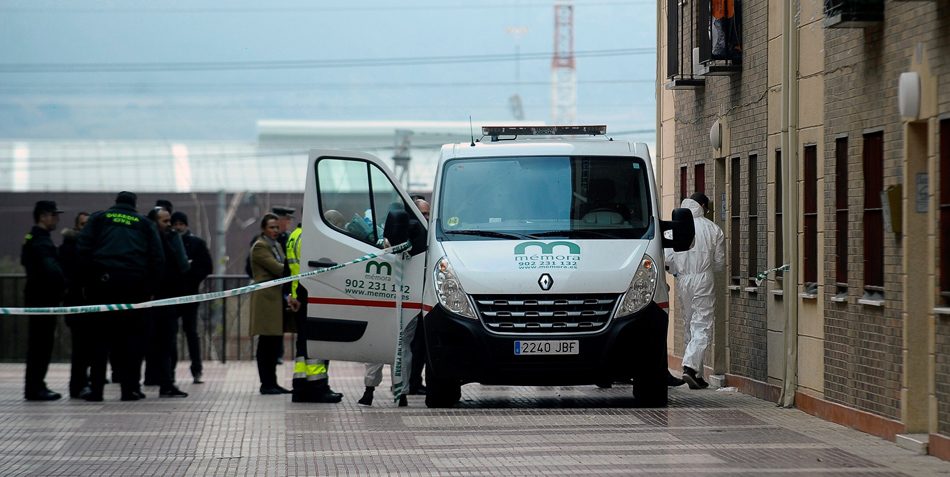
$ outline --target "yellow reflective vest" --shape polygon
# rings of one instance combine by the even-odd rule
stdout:
[[[302,229],[299,225],[291,234],[287,241],[286,250],[286,254],[288,265],[291,275],[296,275],[300,273],[300,256],[299,252],[300,244],[300,237]],[[294,280],[291,284],[291,295],[295,300],[297,297],[298,280]]]

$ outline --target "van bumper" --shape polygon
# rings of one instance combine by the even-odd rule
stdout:
[[[655,377],[660,369],[666,370],[667,354],[666,345],[668,322],[668,314],[654,302],[638,313],[614,319],[606,329],[596,334],[566,334],[560,335],[536,334],[501,335],[488,332],[479,320],[461,317],[449,312],[438,304],[423,317],[428,352],[427,373],[433,373],[443,379],[459,380],[462,384],[475,382],[485,384],[547,386],[597,384],[634,379],[647,373]],[[514,342],[520,340],[578,340],[578,355],[514,355]]]

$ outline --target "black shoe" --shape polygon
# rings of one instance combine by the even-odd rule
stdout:
[[[139,391],[134,391],[127,393],[123,392],[121,395],[121,401],[137,401],[145,398],[145,395]]]
[[[60,399],[62,396],[61,394],[44,389],[40,391],[26,394],[24,399],[31,401],[51,401]]]
[[[409,392],[408,390],[408,395],[426,395],[426,387],[424,386],[421,386],[417,387],[410,387]]]
[[[160,391],[159,396],[163,398],[183,398],[188,397],[188,393],[185,393],[175,386],[171,386],[167,387],[163,387]]]
[[[103,402],[103,396],[101,392],[95,393],[88,387],[83,389],[80,393],[79,397],[87,401],[92,402]]]
[[[399,398],[398,403],[398,407],[406,407],[408,406],[408,402],[407,397],[406,395],[401,395]]]
[[[684,379],[678,378],[674,376],[668,372],[667,381],[667,387],[677,387],[682,385],[686,383]]]
[[[372,404],[374,392],[374,387],[366,387],[363,396],[358,400],[358,404],[367,406],[371,406]]]
[[[291,391],[276,385],[267,387],[262,386],[260,389],[260,393],[263,395],[273,395],[293,393]]]
[[[696,371],[689,367],[685,366],[683,368],[683,380],[688,384],[689,388],[695,390],[700,389],[704,389],[708,387],[708,383],[703,380],[702,377],[698,376]]]
[[[205,382],[202,378],[202,374],[203,373],[199,372],[194,374],[194,381],[193,379],[194,384],[202,384]]]
[[[80,398],[84,399],[85,397],[86,396],[92,393],[91,388],[87,386],[78,391],[74,396],[72,392],[70,393],[72,398]]]
[[[321,393],[318,393],[312,396],[311,402],[326,403],[337,403],[341,401],[343,397],[343,394],[332,391],[328,386],[325,391]]]

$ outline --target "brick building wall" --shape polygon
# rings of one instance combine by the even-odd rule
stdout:
[[[950,1],[942,0],[929,5],[920,5],[918,10],[905,14],[921,16],[924,20],[918,20],[918,28],[923,29],[928,33],[924,38],[930,55],[930,60],[934,75],[938,78],[937,109],[940,118],[943,122],[950,121]],[[935,355],[936,367],[935,374],[938,430],[943,435],[950,436],[950,315],[936,315]],[[949,176],[942,173],[945,168],[950,168],[950,151],[938,151],[934,183],[936,187],[930,192],[938,198],[933,203],[946,202],[946,198],[937,196],[941,190],[948,190],[947,185],[939,183],[939,178]],[[945,274],[950,274],[950,270],[940,270],[939,260],[941,252],[939,241],[934,255],[938,260],[936,271],[938,280]],[[950,306],[950,300],[945,299],[941,300],[937,292],[936,306]],[[937,223],[935,228],[939,234],[942,226],[947,228],[950,224],[939,224],[939,211],[934,219]],[[937,144],[949,144],[950,140],[938,137]]]
[[[729,372],[763,381],[768,380],[766,294],[763,286],[755,292],[745,291],[750,286],[748,277],[756,274],[749,271],[748,250],[755,249],[758,259],[756,268],[764,270],[767,259],[766,180],[768,153],[766,148],[767,132],[767,44],[768,6],[766,2],[743,3],[743,64],[741,73],[730,76],[708,76],[703,89],[676,91],[675,96],[676,125],[675,144],[677,203],[680,189],[679,168],[686,166],[689,192],[695,191],[695,164],[705,164],[706,178],[706,195],[712,200],[718,218],[720,193],[727,193],[727,208],[731,208],[731,158],[740,157],[741,177],[748,178],[750,154],[757,157],[754,198],[750,198],[749,186],[744,182],[739,188],[741,203],[741,225],[738,233],[725,229],[727,236],[727,265],[732,240],[739,240],[742,253],[739,271],[727,270],[727,276],[743,276],[740,290],[716,298],[728,300],[727,319]],[[720,107],[729,128],[731,151],[727,158],[726,183],[717,186],[714,175],[716,158],[712,156],[709,141],[709,129],[720,114]],[[749,200],[755,200],[759,207],[755,244],[749,244]],[[673,320],[675,345],[674,353],[681,356],[683,352],[682,334],[682,319],[677,315]],[[705,364],[711,365],[711,355],[708,349]],[[689,38],[684,36],[681,41],[689,45]]]
[[[950,436],[950,320],[938,317],[936,329],[936,360],[935,375],[938,421],[938,430],[941,434]]]
[[[825,55],[826,61],[825,160],[826,188],[825,250],[833,252],[838,240],[834,213],[835,183],[835,140],[842,135],[848,136],[848,208],[851,218],[848,230],[848,302],[832,304],[829,299],[838,292],[835,285],[837,265],[833,259],[826,263],[824,279],[826,284],[825,357],[825,399],[895,419],[901,418],[901,382],[903,369],[902,270],[903,251],[901,241],[892,233],[884,232],[884,303],[881,307],[858,304],[857,300],[865,295],[864,225],[863,221],[865,177],[863,159],[864,133],[875,129],[883,131],[885,188],[902,183],[903,149],[903,126],[897,107],[897,80],[901,72],[908,71],[916,44],[923,41],[933,59],[940,50],[946,59],[947,5],[946,1],[926,3],[887,2],[885,14],[886,21],[863,29],[826,29]]]

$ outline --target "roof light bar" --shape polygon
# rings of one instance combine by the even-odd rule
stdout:
[[[482,126],[482,136],[490,136],[494,137],[502,135],[529,136],[554,135],[606,135],[606,125],[576,125],[572,126]]]

